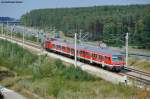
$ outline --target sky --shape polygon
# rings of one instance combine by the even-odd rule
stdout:
[[[18,19],[22,16],[20,15],[22,15],[28,12],[29,12],[34,9],[47,8],[61,8],[68,7],[66,8],[73,7],[82,7],[93,6],[97,5],[95,6],[108,5],[122,5],[139,4],[150,4],[150,0],[0,0],[0,2],[3,1],[23,1],[23,3],[10,3],[8,4],[4,3],[0,3],[0,16],[2,16],[6,17],[6,16]]]

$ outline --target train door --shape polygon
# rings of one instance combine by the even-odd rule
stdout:
[[[103,55],[99,54],[98,57],[98,61],[101,62],[103,61]]]
[[[97,61],[97,56],[99,56],[95,53],[92,53],[92,60]]]
[[[52,49],[53,47],[52,42],[48,42],[47,44],[47,48]]]
[[[105,56],[105,62],[106,64],[110,64],[111,62],[111,60],[110,56]]]

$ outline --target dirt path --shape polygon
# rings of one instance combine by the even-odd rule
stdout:
[[[1,88],[0,90],[1,92],[4,96],[4,99],[28,99],[26,98],[20,94],[12,90],[2,87]]]

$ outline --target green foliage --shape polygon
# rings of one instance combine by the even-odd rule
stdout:
[[[16,44],[12,43],[9,42],[4,40],[0,40],[0,65],[9,67],[11,69],[16,71],[20,74],[25,74],[25,73],[29,74],[28,73],[30,74],[31,72],[25,69],[29,68],[28,67],[28,65],[33,63],[37,58],[37,56],[20,47]],[[25,71],[23,70],[24,68],[25,70]]]
[[[66,68],[64,64],[63,64],[61,60],[57,59],[56,61],[55,59],[55,64],[57,68],[57,69],[64,70],[62,69]]]
[[[150,48],[150,44],[148,44],[148,43],[150,39],[148,38],[150,33],[149,26],[150,28],[150,6],[149,4],[147,5],[137,5],[117,6],[97,6],[91,7],[71,8],[67,8],[47,9],[37,9],[23,15],[21,19],[22,23],[26,24],[28,26],[34,26],[45,29],[55,26],[58,30],[62,30],[65,34],[66,36],[70,36],[73,37],[73,34],[81,29],[83,30],[83,33],[88,32],[90,32],[91,38],[88,39],[93,40],[99,40],[103,41],[109,45],[114,46],[120,46],[124,45],[125,38],[125,33],[128,32],[130,33],[129,38],[130,36],[129,42],[131,45],[136,46],[142,48]]]
[[[64,70],[63,75],[65,79],[71,80],[75,80],[88,81],[96,79],[94,78],[89,74],[81,70],[79,67],[75,68],[74,66],[72,66],[68,67],[68,68]]]
[[[97,79],[93,77],[89,74],[83,71],[79,68],[76,68],[72,65],[68,67],[65,66],[62,62],[63,61],[57,60],[56,60],[52,62],[48,61],[50,60],[44,59],[46,61],[42,61],[42,64],[34,64],[33,67],[33,75],[35,79],[39,79],[40,77],[40,79],[44,77],[51,77],[56,76],[61,78],[65,80],[76,80],[87,81],[94,80]],[[36,63],[38,63],[37,61]]]
[[[35,55],[31,53],[26,50],[23,49],[16,44],[13,44],[7,41],[1,40],[0,41],[0,65],[2,65],[6,66],[11,69],[14,70],[21,75],[25,74],[26,73],[32,74],[34,79],[40,79],[44,77],[48,77],[57,76],[61,77],[65,79],[76,80],[93,80],[93,77],[81,70],[79,69],[81,68],[76,68],[73,66],[67,67],[62,63],[63,62],[59,60],[49,61],[49,60],[46,55],[38,56]]]
[[[61,90],[62,88],[63,90],[64,84],[65,81],[61,78],[57,76],[54,76],[56,77],[51,80],[47,82],[49,83],[48,89],[48,93],[51,93],[49,94],[55,96],[53,97],[58,97],[58,95]]]

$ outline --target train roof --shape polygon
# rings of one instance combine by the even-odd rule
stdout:
[[[101,53],[115,55],[124,55],[120,53],[120,52],[112,50],[113,49],[107,48],[103,48],[91,45],[85,44],[77,44],[77,49],[86,49],[86,50],[98,53]],[[57,39],[53,41],[57,44],[58,43],[65,46],[70,46],[68,47],[74,48],[74,44],[70,42],[60,39]]]

